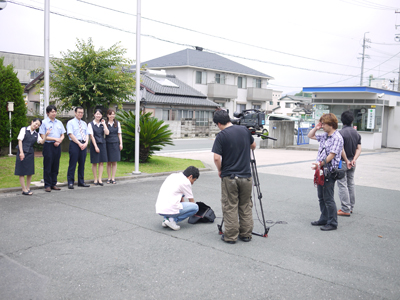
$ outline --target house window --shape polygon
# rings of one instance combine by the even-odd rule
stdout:
[[[196,84],[206,84],[207,79],[206,76],[207,73],[204,71],[196,71]]]
[[[193,111],[185,110],[178,110],[177,113],[177,120],[188,118],[193,118]]]
[[[262,109],[261,108],[261,105],[255,105],[254,104],[253,109],[258,110]]]
[[[216,83],[221,84],[225,84],[225,76],[224,74],[216,73],[215,78]]]
[[[30,79],[34,79],[42,72],[31,71],[30,74]]]
[[[237,108],[236,111],[240,113],[241,112],[246,109],[246,104],[237,104]]]
[[[197,126],[208,126],[210,119],[211,117],[212,119],[212,113],[208,111],[196,111],[195,115],[196,123]]]
[[[291,107],[291,103],[286,103],[285,106],[285,108],[290,108]]]
[[[247,78],[245,77],[239,76],[238,79],[238,88],[242,88],[243,89],[247,88]]]
[[[169,110],[163,110],[162,120],[167,121],[169,120]]]
[[[277,103],[278,107],[280,104],[279,100]]]
[[[269,104],[272,105],[273,105],[273,101],[269,101]]]
[[[261,88],[261,79],[253,79],[253,86],[256,88]]]

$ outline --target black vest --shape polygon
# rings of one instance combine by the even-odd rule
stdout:
[[[112,126],[107,123],[107,124],[109,131],[109,135],[106,136],[106,139],[107,143],[119,143],[118,133],[118,122],[114,120],[114,122],[113,126]],[[114,127],[114,123],[115,125],[116,123],[117,127]]]
[[[33,145],[37,142],[38,134],[35,130],[32,135],[26,126],[26,130],[25,134],[24,139],[22,142],[23,148],[23,152],[25,153],[34,152],[33,149]]]
[[[95,125],[94,121],[92,121],[91,124],[93,132],[93,135],[95,139],[97,144],[100,144],[105,143],[104,134],[104,127],[101,123],[100,126]]]

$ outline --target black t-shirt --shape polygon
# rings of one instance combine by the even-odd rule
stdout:
[[[347,157],[350,161],[354,158],[355,154],[358,144],[361,144],[361,137],[355,129],[350,126],[345,125],[342,130],[339,131],[343,138],[344,142],[344,149]]]
[[[238,177],[244,177],[246,178],[251,177],[250,160],[250,145],[255,141],[249,130],[245,126],[233,125],[219,132],[216,137],[213,145],[212,152],[222,156],[221,177],[235,175]]]

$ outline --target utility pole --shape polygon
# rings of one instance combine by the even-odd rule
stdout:
[[[398,89],[396,90],[400,91],[400,63],[399,66],[399,70],[398,74],[399,72],[398,79]]]
[[[360,86],[362,86],[363,82],[364,65],[365,53],[365,48],[369,48],[370,47],[365,44],[367,42],[365,41],[370,42],[370,40],[365,38],[365,35],[370,32],[365,32],[364,34],[363,43],[363,47],[362,45],[363,49],[362,58],[361,57],[362,61],[361,72],[360,82]]]

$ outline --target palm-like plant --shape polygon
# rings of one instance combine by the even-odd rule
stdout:
[[[174,145],[171,137],[173,133],[169,129],[169,125],[163,123],[163,121],[151,116],[151,113],[140,114],[139,127],[140,125],[139,156],[139,161],[142,163],[147,162],[148,160],[155,151],[160,151],[164,145]],[[117,117],[121,124],[122,135],[124,148],[121,153],[122,160],[127,161],[134,161],[135,155],[135,114],[131,111],[122,111],[122,110],[117,113]]]

